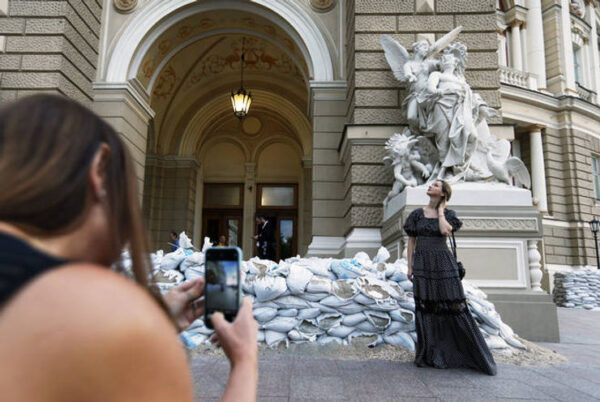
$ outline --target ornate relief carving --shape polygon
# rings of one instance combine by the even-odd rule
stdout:
[[[124,13],[132,11],[136,6],[138,2],[137,0],[113,0],[114,7],[120,12]]]
[[[335,4],[335,0],[310,0],[310,3],[312,7],[319,11],[328,11],[333,8]]]
[[[582,18],[585,16],[585,4],[584,0],[570,0],[570,10],[573,14],[577,15]]]
[[[504,231],[527,232],[534,232],[538,230],[538,222],[536,218],[478,218],[480,217],[464,218],[461,217],[463,224],[462,230],[477,231]]]

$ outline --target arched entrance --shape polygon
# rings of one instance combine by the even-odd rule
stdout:
[[[143,205],[155,248],[165,248],[170,230],[187,230],[198,246],[203,236],[227,235],[231,243],[242,247],[247,258],[254,253],[255,214],[262,214],[273,220],[278,232],[278,256],[283,258],[296,253],[304,253],[312,239],[312,165],[314,133],[310,109],[316,86],[335,81],[329,46],[312,20],[296,5],[285,2],[263,0],[259,1],[226,1],[199,3],[194,1],[151,2],[123,28],[101,70],[103,81],[94,89],[105,97],[125,87],[126,97],[143,104],[149,129],[144,139],[126,135],[134,145],[140,181],[143,185]],[[233,116],[228,94],[239,87],[241,45],[243,38],[246,44],[246,63],[244,69],[244,86],[252,92],[254,97],[249,116],[242,122]],[[135,131],[143,136],[143,127]]]

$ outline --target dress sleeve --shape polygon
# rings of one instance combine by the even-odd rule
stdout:
[[[455,211],[453,210],[446,210],[445,213],[445,217],[447,221],[452,227],[454,232],[458,231],[462,226],[462,221],[458,219],[458,218]]]
[[[418,213],[418,208],[417,210],[413,210],[409,215],[403,227],[404,231],[406,232],[409,237],[417,237],[417,222],[419,218]]]

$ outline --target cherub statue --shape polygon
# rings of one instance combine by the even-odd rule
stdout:
[[[462,29],[461,25],[441,38],[430,46],[428,42],[423,40],[413,43],[412,48],[413,54],[413,58],[411,59],[406,49],[389,35],[383,35],[381,39],[386,58],[396,78],[400,81],[409,83],[409,93],[403,102],[403,107],[406,111],[408,124],[413,134],[418,134],[420,124],[424,122],[424,117],[419,109],[420,95],[426,89],[428,77],[430,73],[439,68],[439,61],[431,57],[442,50],[456,38]]]
[[[406,187],[413,187],[425,183],[431,175],[434,167],[438,161],[436,148],[428,139],[422,136],[413,136],[408,128],[402,133],[395,133],[386,143],[385,148],[388,154],[383,161],[391,161],[395,179],[392,190],[388,194],[383,203],[385,207],[391,198],[400,193]]]

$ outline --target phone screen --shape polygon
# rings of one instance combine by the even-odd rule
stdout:
[[[239,249],[235,247],[219,247],[208,249],[206,253],[205,282],[205,322],[208,328],[213,328],[209,317],[215,312],[221,312],[229,322],[234,320],[240,305],[240,271],[241,253]]]

